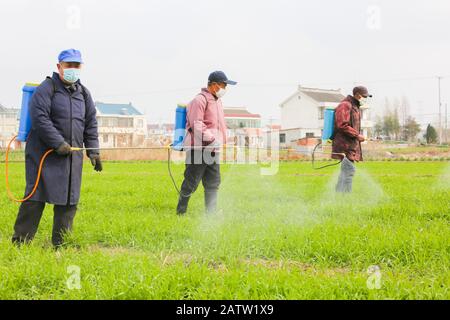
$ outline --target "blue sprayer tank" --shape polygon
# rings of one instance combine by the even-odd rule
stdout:
[[[176,109],[175,123],[174,136],[172,148],[175,150],[181,151],[183,148],[183,144],[186,132],[186,125],[187,109],[186,105],[179,104]]]
[[[324,110],[324,126],[323,130],[322,139],[324,141],[328,140],[332,138],[334,134],[335,111],[334,109],[328,108]]]
[[[31,129],[31,119],[29,111],[29,105],[32,97],[38,85],[39,84],[26,83],[22,90],[22,101],[20,118],[19,131],[18,135],[17,140],[22,142],[26,142],[28,136]]]

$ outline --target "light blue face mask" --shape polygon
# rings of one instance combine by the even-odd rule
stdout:
[[[68,69],[64,69],[64,73],[63,76],[64,80],[70,83],[74,83],[79,80],[81,72],[81,70],[77,68],[66,68]]]

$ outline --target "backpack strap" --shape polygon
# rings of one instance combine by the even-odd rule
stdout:
[[[81,88],[81,92],[85,101],[85,105],[87,103],[88,99],[87,92],[87,88],[86,90],[85,86],[80,83],[79,84]],[[86,105],[85,106],[86,108]]]
[[[205,110],[208,108],[209,104],[208,98],[207,98],[205,94],[202,93],[198,94],[202,96],[205,98],[206,104]]]
[[[208,107],[209,103],[207,98],[205,94],[201,93],[197,94],[200,95],[204,97],[206,102],[206,106],[205,111]],[[191,127],[188,131],[188,132],[192,133],[192,129]]]
[[[53,79],[52,77],[48,76],[47,75],[46,79],[50,80],[52,84],[53,89],[52,94],[50,100],[51,98],[51,102],[52,102],[56,92],[57,88],[56,89],[56,84]]]
[[[353,129],[353,105],[351,105],[350,114],[350,125]]]

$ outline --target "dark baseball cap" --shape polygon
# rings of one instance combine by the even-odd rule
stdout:
[[[353,96],[356,96],[354,95],[359,94],[363,96],[364,97],[372,97],[371,93],[370,95],[367,88],[363,86],[358,86],[353,89]]]
[[[234,81],[228,79],[224,72],[220,71],[215,71],[209,75],[208,82],[223,83],[225,83],[229,85],[235,85],[238,83]]]

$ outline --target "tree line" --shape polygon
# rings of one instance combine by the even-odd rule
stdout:
[[[374,133],[377,138],[382,138],[388,140],[415,142],[417,141],[418,135],[421,131],[421,126],[410,113],[410,105],[408,100],[405,96],[401,99],[395,98],[392,103],[387,97],[385,100],[385,108],[382,116],[377,116],[374,127]],[[436,143],[438,139],[438,136],[435,128],[430,123],[423,138],[429,143]]]

